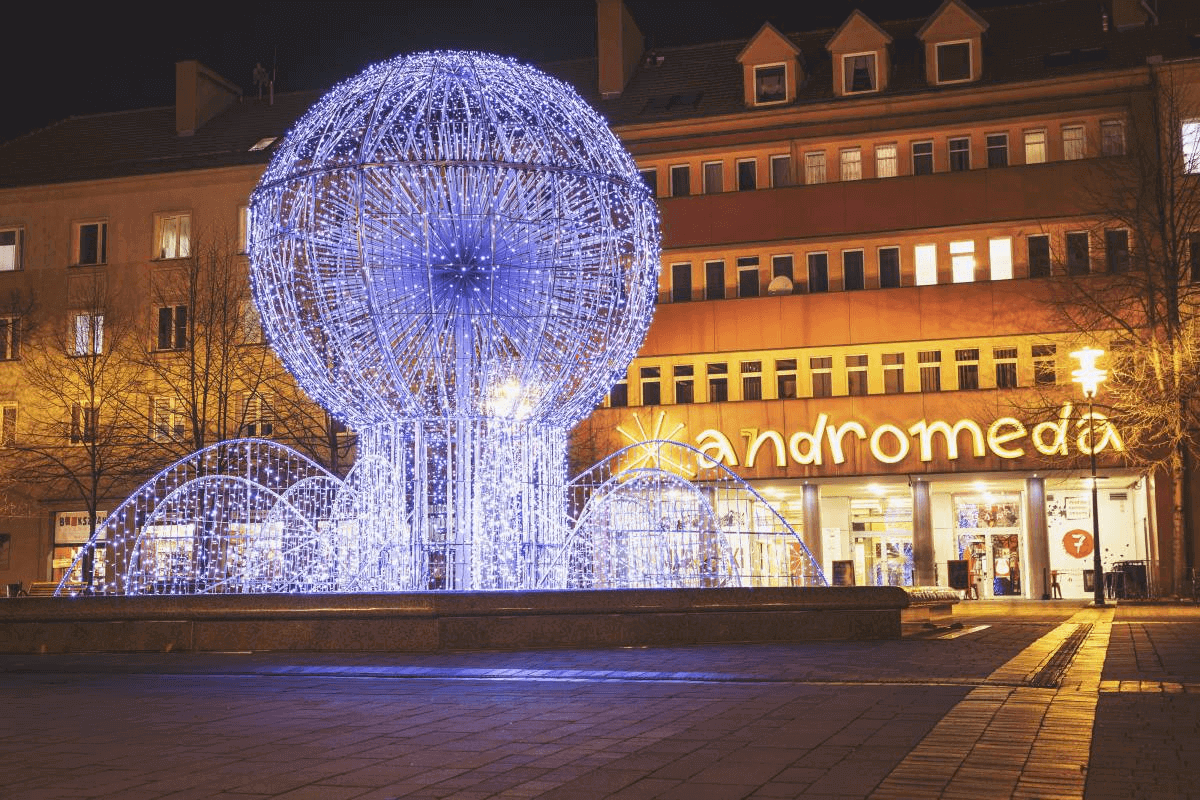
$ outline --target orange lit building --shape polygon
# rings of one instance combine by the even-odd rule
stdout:
[[[643,351],[605,403],[580,430],[578,447],[593,461],[632,442],[665,437],[691,443],[748,480],[794,524],[834,582],[948,585],[954,568],[984,597],[1088,596],[1092,520],[1078,391],[1070,384],[1071,350],[1111,334],[1080,335],[1054,308],[1064,275],[1102,274],[1127,258],[1134,234],[1105,221],[1103,200],[1090,193],[1099,166],[1125,159],[1163,71],[1195,84],[1200,53],[1200,14],[1187,2],[1051,0],[982,11],[948,0],[918,20],[872,20],[855,11],[835,30],[782,33],[767,22],[753,38],[646,51],[636,23],[620,0],[598,0],[598,58],[546,65],[598,106],[630,149],[660,199],[664,245],[659,308]],[[150,289],[154,272],[171,267],[180,228],[237,230],[248,196],[270,156],[270,145],[318,95],[308,92],[254,100],[193,61],[178,64],[176,107],[67,120],[0,147],[0,294],[38,287],[44,314],[72,314],[71,282],[98,274],[125,288],[150,337],[162,312]],[[1100,526],[1105,567],[1126,564],[1127,591],[1171,590],[1176,540],[1195,564],[1196,542],[1173,527],[1169,490],[1160,477],[1123,465],[1119,429],[1100,435]],[[2,512],[0,582],[45,581],[78,544],[79,502],[37,494],[25,504],[12,500]],[[18,365],[0,360],[4,436],[21,436],[24,407],[39,403],[15,381]]]

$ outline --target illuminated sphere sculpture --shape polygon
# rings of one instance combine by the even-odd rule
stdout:
[[[270,343],[306,393],[359,433],[359,458],[331,524],[353,532],[361,544],[342,568],[359,589],[445,588],[480,589],[554,585],[560,581],[541,572],[563,545],[566,434],[624,374],[648,330],[655,296],[659,251],[657,209],[631,158],[601,118],[567,85],[515,61],[481,53],[429,52],[384,61],[333,89],[304,115],[280,145],[251,200],[251,286]]]

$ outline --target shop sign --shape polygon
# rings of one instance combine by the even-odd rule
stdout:
[[[1092,534],[1082,529],[1073,529],[1064,534],[1062,541],[1064,552],[1073,557],[1081,559],[1092,554],[1094,545]]]
[[[59,512],[56,517],[54,540],[56,545],[77,545],[86,544],[90,536],[91,528],[89,521],[89,516],[86,512]],[[99,529],[107,515],[107,511],[98,511],[96,515],[96,528]]]
[[[960,459],[960,437],[966,433],[971,457],[982,458],[989,453],[1003,459],[1017,459],[1024,456],[1030,447],[1046,457],[1070,456],[1072,448],[1084,455],[1092,454],[1092,430],[1096,436],[1095,453],[1107,448],[1120,453],[1126,449],[1117,430],[1102,413],[1082,414],[1073,420],[1073,404],[1065,402],[1054,419],[1041,422],[1030,428],[1014,417],[1001,417],[984,426],[972,419],[961,419],[954,422],[921,420],[905,428],[887,422],[869,430],[857,420],[836,425],[823,413],[819,414],[812,429],[789,432],[744,428],[739,431],[745,443],[740,459],[730,437],[717,429],[707,429],[695,436],[696,446],[707,458],[706,468],[720,462],[730,467],[754,467],[761,457],[771,458],[775,467],[786,467],[789,457],[795,464],[820,466],[826,463],[841,464],[846,460],[846,449],[857,441],[867,441],[870,455],[881,464],[896,464],[916,452],[922,462],[931,462],[938,450],[949,460]]]

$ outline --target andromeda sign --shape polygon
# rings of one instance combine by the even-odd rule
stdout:
[[[776,467],[786,467],[788,458],[800,465],[842,464],[846,459],[846,451],[861,441],[867,442],[871,457],[884,464],[896,464],[915,452],[923,463],[931,461],[939,454],[952,461],[968,454],[981,459],[989,453],[1004,459],[1019,459],[1031,449],[1049,458],[1069,456],[1073,450],[1088,456],[1093,452],[1091,419],[1095,421],[1095,453],[1107,448],[1119,453],[1125,448],[1118,432],[1102,413],[1082,414],[1073,419],[1073,405],[1067,402],[1058,411],[1057,418],[1029,426],[1014,417],[1001,417],[984,426],[972,419],[961,419],[955,422],[921,420],[905,429],[888,422],[869,429],[857,421],[834,424],[825,413],[819,414],[812,429],[789,432],[743,428],[740,434],[745,443],[740,460],[732,440],[720,430],[707,429],[696,435],[696,445],[711,463],[721,463],[731,467],[754,467],[760,458],[771,458]]]

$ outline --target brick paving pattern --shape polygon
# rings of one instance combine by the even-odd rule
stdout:
[[[787,798],[1200,797],[1196,779],[1200,758],[1200,610],[1193,606],[1090,609],[1067,602],[971,602],[955,609],[961,630],[911,628],[903,641],[452,654],[193,654],[0,656],[0,798],[290,798],[571,798]]]

